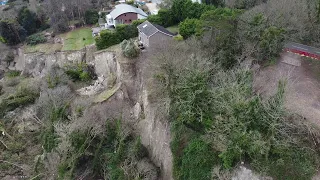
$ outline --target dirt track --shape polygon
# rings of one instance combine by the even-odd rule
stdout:
[[[308,68],[308,64],[298,55],[290,53],[283,53],[279,62],[275,65],[264,68],[257,72],[255,76],[255,90],[263,96],[269,96],[275,93],[277,89],[277,85],[280,80],[286,80],[287,83],[286,90],[285,107],[290,111],[301,115],[311,122],[316,124],[320,127],[320,84],[318,80],[311,74]],[[295,66],[280,62],[285,59],[293,59],[301,61],[302,66]]]

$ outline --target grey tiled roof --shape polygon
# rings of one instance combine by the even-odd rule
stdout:
[[[148,21],[143,22],[145,23],[140,24],[137,28],[147,36],[151,36],[157,32],[159,31],[170,36],[174,36],[177,35],[169,31],[165,28],[159,25],[153,24]]]

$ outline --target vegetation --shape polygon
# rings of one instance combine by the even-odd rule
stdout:
[[[26,31],[21,25],[14,21],[8,20],[0,20],[0,35],[5,41],[8,45],[15,45],[24,41],[27,35],[27,33]]]
[[[26,43],[30,45],[34,45],[42,43],[45,43],[47,41],[46,37],[42,34],[34,34],[26,38]]]
[[[133,24],[136,24],[134,25],[118,25],[115,30],[116,31],[108,30],[104,30],[100,33],[100,37],[97,37],[96,40],[96,45],[99,50],[107,48],[113,45],[118,44],[124,40],[129,40],[127,39],[133,38],[138,36],[138,31],[137,29],[135,25],[137,25],[140,25],[138,24],[143,22],[141,21],[137,21]]]
[[[65,71],[68,76],[74,81],[87,81],[91,80],[95,78],[95,75],[91,68],[87,65],[83,63],[81,63],[74,65],[70,65],[66,67],[66,71]],[[54,84],[56,84],[55,82]]]
[[[139,95],[139,83],[147,85],[149,106],[156,108],[155,120],[160,123],[168,119],[171,126],[170,146],[173,156],[173,178],[186,180],[229,179],[239,164],[244,164],[259,174],[271,176],[275,179],[311,179],[320,167],[320,131],[298,115],[284,109],[286,81],[279,81],[277,91],[262,97],[255,86],[254,72],[242,66],[243,61],[253,59],[253,63],[269,64],[277,59],[285,41],[302,42],[309,45],[319,45],[320,9],[318,0],[295,0],[295,4],[285,0],[225,0],[226,5],[220,0],[207,0],[200,4],[187,0],[164,1],[158,15],[150,15],[147,20],[180,33],[175,39],[174,44],[152,53],[134,66],[132,72],[142,82],[134,83],[123,82],[115,85],[115,78],[109,78],[107,83],[115,86],[95,96],[78,96],[76,89],[85,84],[96,77],[93,66],[82,63],[71,64],[62,68],[55,65],[48,69],[43,77],[32,77],[20,76],[20,71],[8,71],[0,83],[0,179],[10,175],[30,175],[29,179],[144,179],[153,180],[158,179],[159,170],[150,160],[146,148],[141,144],[149,141],[136,135],[136,125],[132,120],[132,107]],[[58,50],[78,50],[94,42],[89,28],[80,28],[58,36],[65,39],[64,44],[57,47],[49,46],[40,32],[50,23],[53,32],[65,32],[71,28],[97,23],[98,13],[93,9],[101,9],[107,5],[108,1],[84,0],[53,0],[39,1],[36,10],[24,0],[12,0],[9,7],[0,15],[0,41],[13,46],[26,41],[34,51],[51,52]],[[109,50],[120,52],[126,57],[134,59],[141,54],[132,39],[138,35],[137,26],[145,20],[138,20],[129,25],[119,25],[114,31],[106,30],[95,41],[99,50],[118,44]],[[303,61],[302,66],[318,80],[319,76],[318,64],[310,59]],[[14,53],[3,54],[4,66],[13,65]],[[149,114],[144,103],[141,107],[140,119]],[[123,99],[120,91],[124,86],[128,91]],[[9,17],[2,15],[11,12],[17,13]],[[157,87],[149,89],[149,85]]]
[[[17,70],[11,70],[7,72],[6,72],[5,76],[9,78],[11,78],[15,77],[20,76],[21,72]]]
[[[173,125],[172,130],[173,139],[171,145],[174,158],[174,179],[211,179],[211,172],[214,166],[221,166],[225,169],[233,168],[240,162],[245,162],[259,172],[268,174],[277,179],[283,178],[290,179],[310,179],[314,174],[319,164],[318,148],[314,141],[314,133],[319,130],[310,130],[311,126],[303,122],[301,117],[287,113],[283,107],[283,101],[285,82],[279,82],[278,93],[265,100],[253,92],[252,75],[250,71],[236,68],[226,71],[211,61],[207,54],[198,53],[198,56],[182,55],[184,52],[193,53],[200,50],[181,49],[180,47],[169,47],[170,51],[175,52],[181,51],[181,54],[168,53],[161,57],[161,72],[167,77],[163,83],[171,100],[170,117]]]
[[[181,35],[186,39],[192,35],[196,33],[196,29],[198,25],[197,25],[199,22],[199,20],[195,19],[187,19],[189,18],[186,19],[182,22],[179,24],[179,31],[180,35]]]
[[[90,28],[80,28],[73,31],[67,33],[61,36],[64,38],[64,44],[62,48],[63,51],[72,50],[79,50],[85,47],[86,46],[94,43],[94,38],[92,37],[92,33]]]
[[[138,48],[132,40],[124,40],[121,44],[121,49],[124,56],[130,58],[134,58],[138,56],[140,52],[139,48]]]
[[[39,95],[39,90],[35,83],[32,88],[31,84],[27,84],[28,82],[27,80],[20,82],[18,80],[17,84],[13,79],[10,81],[14,81],[14,85],[13,83],[12,86],[16,86],[15,91],[7,92],[3,94],[0,100],[0,117],[4,116],[6,112],[14,110],[19,107],[22,107],[26,105],[34,103],[36,99],[37,99]],[[16,72],[12,72],[9,74],[7,74],[8,77],[12,77],[17,76]],[[10,86],[9,82],[7,85]]]
[[[85,13],[85,20],[86,24],[94,24],[98,23],[99,15],[97,10],[91,9],[92,10],[87,10]]]

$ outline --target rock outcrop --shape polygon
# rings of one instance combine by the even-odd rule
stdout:
[[[172,155],[170,147],[171,136],[170,135],[170,126],[168,121],[162,120],[163,114],[159,113],[157,107],[153,105],[148,98],[150,90],[144,85],[145,84],[141,71],[144,71],[136,66],[134,61],[131,61],[122,57],[120,53],[104,51],[93,52],[95,47],[88,47],[79,51],[56,52],[52,54],[36,53],[24,54],[20,48],[19,52],[19,56],[16,60],[16,64],[15,68],[26,74],[30,74],[34,76],[45,76],[52,65],[56,64],[63,68],[67,64],[84,62],[94,66],[97,76],[100,77],[99,82],[97,82],[93,85],[80,90],[83,95],[93,95],[105,88],[111,88],[120,84],[122,86],[116,89],[124,94],[122,99],[131,104],[131,109],[126,109],[126,111],[132,112],[132,117],[129,121],[134,123],[136,132],[141,138],[141,142],[148,150],[150,158],[155,165],[160,168],[161,174],[161,179],[166,180],[172,179]],[[118,93],[113,93],[117,95]]]

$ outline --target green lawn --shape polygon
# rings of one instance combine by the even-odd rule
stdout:
[[[167,27],[166,29],[173,33],[179,33],[179,29],[178,25],[174,25],[174,26]]]
[[[64,40],[64,44],[62,48],[62,51],[73,50],[79,50],[86,46],[87,45],[93,44],[95,41],[93,37],[92,38],[92,33],[91,28],[84,27],[86,28],[80,28],[73,31],[68,32],[64,34],[60,35]]]

